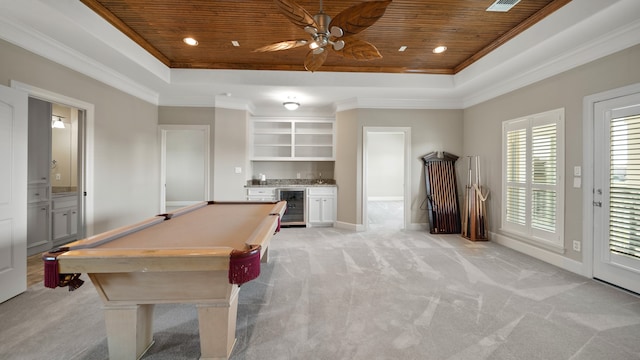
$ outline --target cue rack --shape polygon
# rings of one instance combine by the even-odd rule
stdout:
[[[459,157],[446,152],[433,152],[426,155],[422,158],[425,168],[425,184],[426,188],[430,233],[435,234],[453,234],[461,232],[461,221],[455,172],[455,162]]]

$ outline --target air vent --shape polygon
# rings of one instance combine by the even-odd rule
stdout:
[[[518,3],[521,1],[519,0],[496,0],[491,6],[486,9],[486,11],[497,12],[506,12],[508,11]]]

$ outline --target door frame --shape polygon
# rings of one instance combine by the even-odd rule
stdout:
[[[84,233],[78,236],[87,237],[94,234],[94,139],[95,105],[90,103],[14,80],[11,80],[11,87],[17,89],[27,92],[29,97],[37,98],[46,101],[75,108],[85,111],[85,122],[79,127],[78,134],[78,148],[79,166],[78,171],[80,178],[78,182],[80,199],[79,203],[80,227]]]
[[[190,130],[203,131],[205,143],[204,144],[205,150],[204,157],[205,167],[204,171],[205,177],[204,181],[205,187],[204,192],[205,200],[209,200],[210,196],[210,125],[159,125],[158,129],[160,141],[161,160],[160,169],[160,212],[166,212],[166,136],[167,132],[171,131]]]
[[[582,247],[582,275],[593,279],[594,261],[594,243],[595,239],[593,231],[594,209],[593,203],[594,199],[595,139],[595,134],[596,118],[595,107],[597,103],[629,95],[640,92],[640,83],[636,83],[631,85],[609,90],[584,97],[583,102],[583,145],[582,200],[583,204],[582,213],[582,232],[583,236]]]
[[[404,158],[403,211],[403,229],[406,230],[410,229],[411,221],[411,155],[411,127],[385,127],[363,126],[363,147],[362,154],[363,158],[362,165],[362,191],[363,193],[361,206],[362,210],[362,217],[363,227],[365,231],[369,228],[367,204],[368,202],[367,177],[368,165],[368,142],[369,144],[368,134],[372,133],[385,134],[403,134],[404,138]]]

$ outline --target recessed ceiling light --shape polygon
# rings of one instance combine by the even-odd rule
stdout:
[[[234,47],[239,47],[240,45],[238,41],[234,40],[231,41],[231,42]]]
[[[407,48],[407,46],[402,46],[397,50],[400,52],[404,52]]]
[[[185,38],[183,40],[184,43],[191,46],[195,46],[198,45],[198,41],[193,38],[189,37]]]
[[[447,50],[447,47],[445,46],[439,46],[433,49],[433,53],[437,53],[436,54],[442,53]]]

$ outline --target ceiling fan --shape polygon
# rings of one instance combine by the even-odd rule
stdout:
[[[367,41],[347,38],[364,30],[375,23],[384,13],[391,0],[377,1],[368,1],[348,8],[342,11],[333,19],[323,11],[322,0],[320,0],[320,12],[313,16],[297,3],[291,0],[275,0],[275,4],[279,9],[291,22],[300,27],[311,36],[311,41],[304,39],[291,40],[274,43],[254,50],[256,52],[270,52],[290,49],[308,45],[309,49],[304,62],[305,69],[312,72],[321,67],[327,58],[330,46],[338,54],[350,59],[361,60],[370,60],[382,57],[377,48]]]

